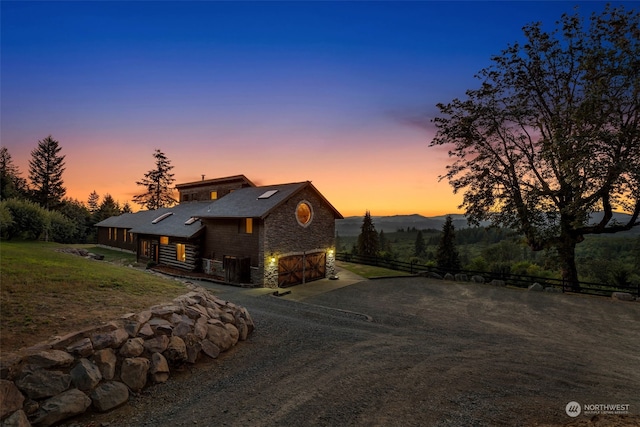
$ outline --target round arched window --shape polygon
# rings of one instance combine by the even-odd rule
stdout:
[[[299,224],[305,227],[309,225],[312,220],[313,215],[313,211],[311,206],[307,201],[302,201],[297,205],[296,212],[296,218]]]

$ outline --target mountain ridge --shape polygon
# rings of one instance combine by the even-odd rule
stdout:
[[[417,214],[402,214],[386,216],[371,216],[374,226],[378,232],[383,231],[386,233],[398,231],[400,229],[408,229],[415,228],[419,230],[430,229],[441,230],[447,216],[451,216],[453,225],[457,229],[469,228],[470,227],[464,214],[450,214],[428,217],[415,213]],[[339,236],[352,236],[360,234],[360,229],[363,220],[363,216],[350,216],[336,221],[336,231]],[[640,235],[640,226],[636,226],[632,230],[611,234],[608,236],[619,236],[626,237]],[[622,223],[629,220],[630,215],[622,213],[615,212],[612,221],[616,221]],[[597,222],[602,216],[602,212],[597,212],[591,215],[591,223]],[[480,226],[489,226],[491,222],[483,221]]]

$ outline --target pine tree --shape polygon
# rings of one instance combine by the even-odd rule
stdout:
[[[103,220],[113,216],[117,216],[121,214],[121,209],[118,202],[114,200],[111,195],[107,193],[103,198],[98,210],[93,214],[93,220],[95,224]]]
[[[5,147],[0,147],[0,200],[5,200],[11,198],[21,198],[27,195],[28,189],[25,179],[21,177],[18,167],[13,164],[12,158],[7,148]]]
[[[93,214],[98,211],[100,202],[100,197],[96,191],[95,190],[89,195],[88,200],[88,208],[92,215]]]
[[[421,229],[417,234],[414,246],[414,256],[418,257],[423,258],[426,256],[426,246],[424,238]]]
[[[382,251],[387,251],[387,250],[389,243],[384,233],[384,229],[379,232],[379,249]]]
[[[29,162],[29,176],[33,189],[33,200],[46,209],[58,206],[66,193],[66,189],[63,185],[62,175],[65,169],[64,155],[60,155],[61,148],[58,141],[54,139],[50,136],[38,142],[38,147],[31,152],[32,159]]]
[[[437,249],[436,258],[436,263],[438,268],[448,272],[452,272],[454,273],[460,270],[461,266],[458,252],[455,243],[455,229],[453,225],[451,216],[447,216],[445,223],[444,222],[441,238]]]
[[[376,231],[369,211],[366,211],[361,228],[361,232],[357,241],[358,255],[371,256],[377,256],[379,252],[379,243],[378,234]]]
[[[175,180],[174,175],[170,172],[173,168],[170,161],[162,151],[156,149],[153,156],[156,160],[156,168],[146,173],[141,181],[135,183],[146,188],[146,192],[133,197],[134,202],[150,210],[171,206],[178,202],[173,196],[171,186]]]

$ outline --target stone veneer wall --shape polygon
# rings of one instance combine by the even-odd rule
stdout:
[[[193,364],[201,357],[213,358],[247,338],[254,328],[253,320],[245,308],[220,299],[201,288],[192,287],[193,291],[179,297],[169,304],[154,306],[150,310],[127,315],[117,321],[98,327],[73,333],[20,351],[14,354],[3,355],[0,365],[0,417],[3,426],[30,426],[47,427],[91,409],[104,413],[128,401],[130,392],[138,392],[149,384],[166,382],[172,369],[186,363]]]
[[[259,247],[264,248],[261,259],[264,267],[262,281],[263,286],[274,288],[278,286],[277,259],[274,265],[270,260],[272,255],[277,258],[304,253],[321,252],[326,252],[326,276],[335,275],[335,213],[317,193],[309,187],[281,205],[264,220],[264,240]],[[313,211],[312,221],[306,226],[299,224],[296,218],[296,208],[301,201],[309,203]],[[329,251],[334,251],[331,255]]]

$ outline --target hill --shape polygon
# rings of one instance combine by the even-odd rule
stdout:
[[[410,215],[376,216],[372,216],[375,228],[378,232],[383,231],[386,233],[398,231],[400,229],[408,229],[415,228],[419,230],[432,229],[441,230],[444,223],[448,215],[427,217],[417,214]],[[359,235],[363,217],[361,216],[352,216],[336,221],[336,232],[341,236],[355,236]],[[464,215],[460,214],[450,214],[453,220],[453,225],[457,230],[470,227]],[[613,234],[607,234],[606,236],[632,237],[636,236],[640,236],[640,226],[636,226],[631,230],[624,232]],[[623,223],[628,222],[630,215],[622,213],[615,213],[612,222]],[[591,217],[590,223],[595,223],[602,217],[602,213],[594,213]],[[490,222],[482,222],[481,226],[489,226]]]
[[[431,217],[427,217],[417,214],[410,215],[371,216],[377,232],[382,231],[386,233],[398,231],[400,229],[408,229],[415,228],[419,230],[430,229],[434,229],[441,230],[447,215]],[[362,223],[363,216],[352,216],[336,221],[336,232],[341,236],[359,235]],[[469,227],[464,215],[459,214],[451,214],[456,229]]]

